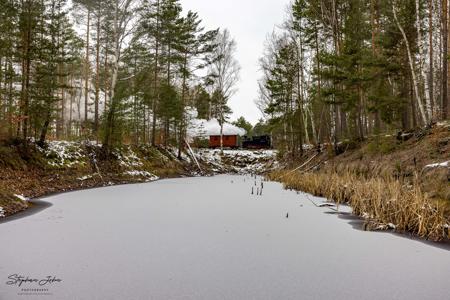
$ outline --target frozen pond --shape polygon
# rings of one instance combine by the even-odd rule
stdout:
[[[52,206],[33,215],[0,224],[0,300],[25,299],[110,299],[280,299],[450,299],[450,251],[388,233],[366,232],[354,229],[348,220],[330,213],[330,208],[317,208],[303,195],[283,190],[281,184],[264,182],[263,196],[249,195],[255,180],[242,176],[220,176],[209,178],[192,178],[164,180],[147,184],[120,186],[61,194],[46,199]],[[51,275],[55,282],[24,282],[21,286],[5,283],[15,281],[7,278],[15,274],[39,280]],[[311,198],[320,204],[321,199]],[[40,296],[26,296],[34,293]]]

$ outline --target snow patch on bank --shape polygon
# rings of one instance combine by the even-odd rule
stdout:
[[[79,181],[84,181],[90,179],[94,178],[93,177],[92,175],[87,175],[85,176],[84,176],[77,178]]]
[[[450,161],[446,161],[446,162],[431,164],[425,166],[425,169],[432,168],[449,168],[450,166]]]
[[[209,166],[214,173],[226,173],[251,174],[262,173],[270,169],[275,169],[278,165],[276,158],[277,152],[274,150],[224,150],[223,153],[217,149],[199,149],[195,154],[198,160]]]
[[[14,194],[15,197],[22,201],[29,201],[29,198],[26,197],[22,195]]]
[[[144,177],[148,180],[150,181],[154,181],[159,179],[159,177],[149,172],[145,171],[139,171],[136,170],[132,171],[128,171],[124,173],[127,175],[136,177],[141,176],[139,177]]]
[[[72,167],[78,165],[83,165],[87,163],[84,160],[85,154],[79,142],[59,141],[50,141],[47,143],[47,147],[41,148],[42,147],[37,147],[43,154],[47,159],[49,165],[55,167]]]
[[[116,151],[113,153],[117,158],[119,160],[119,164],[124,167],[132,168],[135,167],[139,167],[143,166],[143,164],[140,159],[135,152],[134,152],[129,148],[122,152]]]
[[[0,207],[0,217],[5,217],[5,212],[3,208],[4,207]]]

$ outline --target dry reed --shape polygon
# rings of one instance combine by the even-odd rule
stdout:
[[[449,238],[448,225],[449,220],[444,215],[444,209],[438,202],[428,198],[422,191],[418,182],[412,185],[404,184],[400,181],[391,177],[377,177],[366,179],[348,171],[342,174],[331,172],[301,173],[284,170],[269,174],[270,179],[282,182],[286,188],[298,190],[317,196],[324,197],[339,204],[347,204],[352,206],[354,214],[366,218],[365,229],[378,230],[392,228],[399,232],[415,234],[420,237],[436,241]]]

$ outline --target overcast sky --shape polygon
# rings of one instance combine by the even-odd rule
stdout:
[[[229,103],[233,111],[232,120],[235,120],[242,115],[254,125],[261,116],[261,114],[253,102],[257,97],[257,81],[260,76],[258,69],[258,60],[262,54],[264,44],[267,34],[271,32],[276,24],[280,24],[283,20],[284,14],[289,0],[181,0],[184,10],[191,10],[198,13],[206,29],[224,28],[228,28],[231,34],[235,39],[237,43],[237,59],[242,67],[241,74],[241,79],[238,85],[239,90]]]

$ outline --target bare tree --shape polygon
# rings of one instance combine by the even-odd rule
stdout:
[[[428,124],[428,119],[422,100],[419,90],[419,80],[418,82],[416,71],[414,67],[414,62],[412,53],[410,47],[410,43],[407,36],[405,31],[399,21],[397,14],[397,9],[395,6],[395,0],[392,5],[393,16],[398,28],[401,33],[403,37],[404,42],[406,46],[411,73],[413,82],[414,94],[416,98],[420,113],[421,118],[424,124]]]
[[[226,116],[229,111],[227,104],[228,100],[236,93],[236,85],[239,80],[239,75],[241,68],[238,62],[235,58],[235,54],[237,49],[236,42],[231,36],[229,31],[225,29],[217,35],[216,42],[217,46],[214,55],[214,60],[209,69],[210,76],[215,79],[214,89],[216,112],[219,124],[220,124],[220,140],[221,150],[223,150],[223,127],[226,120]]]
[[[107,115],[104,141],[103,145],[108,151],[112,140],[111,139],[114,129],[114,121],[116,112],[118,105],[118,100],[115,96],[115,90],[118,79],[119,68],[121,61],[121,56],[125,41],[133,31],[133,18],[135,9],[134,4],[136,0],[114,0],[112,3],[112,12],[113,26],[112,30],[113,32],[112,37],[114,56],[113,54],[112,69],[112,75],[109,96],[111,103]]]

